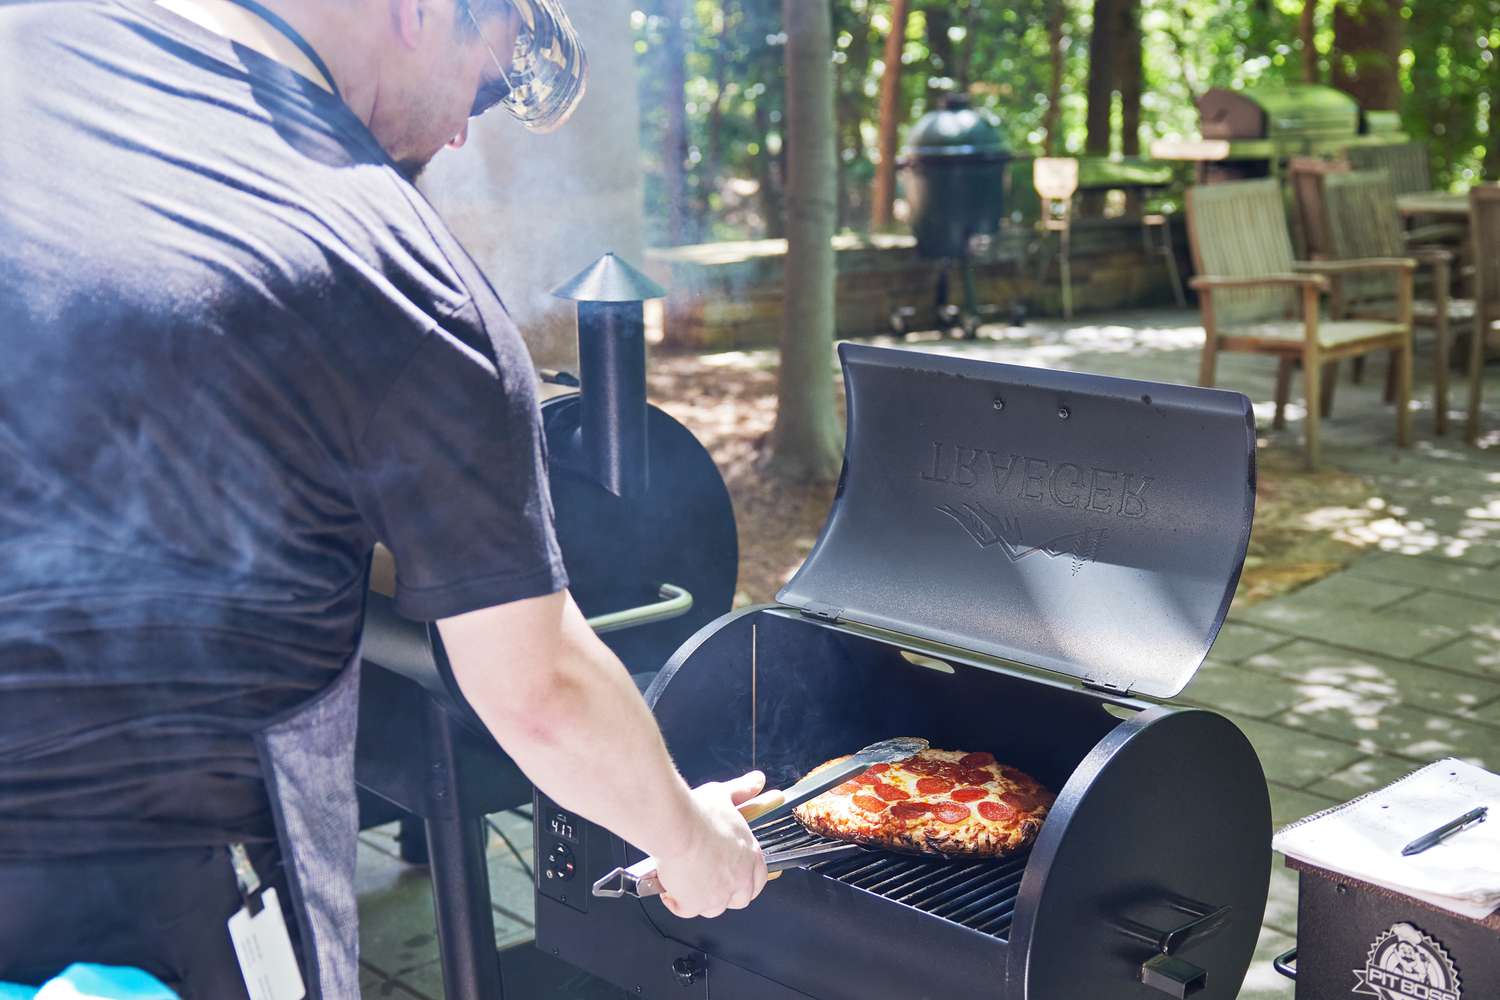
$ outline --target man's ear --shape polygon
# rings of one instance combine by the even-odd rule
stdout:
[[[391,0],[393,26],[402,44],[411,49],[418,48],[427,13],[427,0]]]

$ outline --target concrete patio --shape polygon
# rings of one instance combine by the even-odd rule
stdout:
[[[1419,332],[1414,446],[1403,451],[1394,446],[1394,416],[1380,398],[1384,366],[1376,363],[1362,385],[1339,385],[1333,418],[1324,423],[1324,464],[1366,477],[1372,488],[1371,513],[1361,523],[1365,552],[1343,569],[1307,587],[1232,613],[1208,661],[1181,699],[1231,715],[1255,744],[1269,780],[1277,826],[1392,781],[1428,760],[1454,755],[1500,770],[1500,365],[1488,370],[1486,431],[1477,450],[1461,442],[1463,391],[1454,392],[1453,428],[1444,439],[1433,435],[1430,336]],[[925,341],[910,345],[1009,362],[1192,383],[1203,335],[1196,313],[1169,311],[989,329],[979,342]],[[399,862],[391,829],[363,834],[359,881],[364,996],[442,998],[427,872]],[[530,828],[526,816],[495,816],[490,872],[498,947],[523,945],[531,935]],[[1296,930],[1296,878],[1277,862],[1260,947],[1241,1000],[1290,999],[1293,990],[1270,969],[1269,957],[1291,947]],[[1263,449],[1297,451],[1302,414],[1294,400],[1285,431],[1269,430],[1274,362],[1257,356],[1221,356],[1220,385],[1247,393],[1255,401]]]

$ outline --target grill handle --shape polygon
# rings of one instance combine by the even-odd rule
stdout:
[[[1289,980],[1296,981],[1297,977],[1296,959],[1298,951],[1297,946],[1272,959],[1272,963],[1274,970]]]
[[[1141,983],[1178,1000],[1184,1000],[1207,988],[1207,971],[1176,956],[1175,952],[1195,939],[1211,934],[1224,924],[1232,910],[1230,906],[1213,907],[1183,899],[1171,899],[1167,904],[1191,918],[1174,928],[1159,930],[1128,919],[1119,921],[1120,929],[1127,935],[1152,947],[1158,953],[1142,964],[1138,978]]]
[[[662,583],[658,590],[659,601],[653,603],[589,618],[587,622],[596,633],[601,634],[647,625],[680,617],[692,609],[694,601],[692,594],[684,589],[668,583]]]

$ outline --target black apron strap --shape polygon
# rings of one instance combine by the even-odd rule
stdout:
[[[227,0],[225,1],[250,11],[284,36],[302,52],[324,78],[336,97],[342,99],[337,83],[327,65],[310,43],[282,17],[256,0]]]

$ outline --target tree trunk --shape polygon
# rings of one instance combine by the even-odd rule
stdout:
[[[729,29],[731,11],[725,7],[721,29],[713,56],[715,80],[715,95],[708,114],[706,148],[700,188],[700,217],[707,221],[713,210],[711,199],[718,188],[723,168],[724,158],[723,146],[724,104],[728,80],[728,49],[730,44]]]
[[[1404,39],[1399,0],[1341,0],[1334,8],[1334,49],[1332,55],[1332,85],[1354,97],[1364,110],[1399,110],[1401,101],[1399,61]]]
[[[784,478],[799,481],[832,481],[839,473],[841,458],[831,365],[835,315],[835,264],[832,246],[837,168],[834,129],[831,9],[829,3],[804,0],[783,0],[783,15],[787,40],[787,220],[788,252],[785,264],[786,296],[780,354],[777,415],[766,468]]]
[[[1307,83],[1320,83],[1320,77],[1316,44],[1316,16],[1318,0],[1304,0],[1299,19],[1299,36],[1301,49],[1302,80]]]
[[[886,39],[880,95],[878,135],[878,161],[875,174],[872,213],[872,228],[878,231],[890,229],[893,223],[898,135],[902,117],[901,100],[902,56],[909,17],[909,0],[891,0],[891,27]]]
[[[1121,34],[1117,65],[1122,111],[1121,151],[1126,156],[1138,156],[1140,152],[1140,138],[1143,79],[1143,63],[1140,0],[1121,0],[1120,11]]]
[[[1116,33],[1113,29],[1119,22],[1120,0],[1093,0],[1093,25],[1089,45],[1089,74],[1087,83],[1086,150],[1091,155],[1106,155],[1110,152],[1112,105],[1116,81]]]
[[[933,72],[927,93],[927,103],[929,110],[938,107],[944,95],[952,91],[955,84],[936,81],[956,79],[956,72],[954,46],[948,30],[955,22],[946,0],[940,0],[936,3],[929,3],[924,10],[929,58]]]
[[[1065,69],[1064,31],[1067,9],[1067,0],[1052,0],[1049,12],[1048,29],[1050,68],[1047,107],[1044,118],[1044,152],[1047,157],[1057,156],[1061,150],[1059,131],[1061,123],[1061,95]]]
[[[689,214],[686,167],[688,152],[686,102],[686,43],[684,23],[684,0],[662,0],[662,10],[665,23],[664,45],[666,65],[666,106],[667,120],[664,162],[665,185],[668,204],[668,235],[671,244],[681,244],[689,241]]]
[[[757,133],[760,137],[761,151],[753,158],[758,188],[757,192],[766,229],[765,236],[769,238],[779,238],[785,235],[785,216],[777,158],[770,149],[769,137],[772,125],[766,94],[756,102],[754,112]]]
[[[1484,176],[1489,179],[1500,178],[1500,58],[1491,59],[1487,73],[1489,94],[1488,122],[1486,154],[1484,160]]]
[[[1120,48],[1117,58],[1117,75],[1122,112],[1121,153],[1128,157],[1139,156],[1141,151],[1140,137],[1143,79],[1143,41],[1141,29],[1141,0],[1120,0]],[[1129,189],[1126,193],[1126,216],[1137,217],[1141,210],[1141,198],[1139,189]]]
[[[1118,77],[1118,27],[1123,0],[1093,0],[1093,23],[1089,46],[1089,75],[1087,85],[1086,152],[1094,156],[1107,156],[1111,150],[1111,126],[1113,97]],[[1100,214],[1104,206],[1101,193],[1082,198],[1082,211],[1090,216]]]

